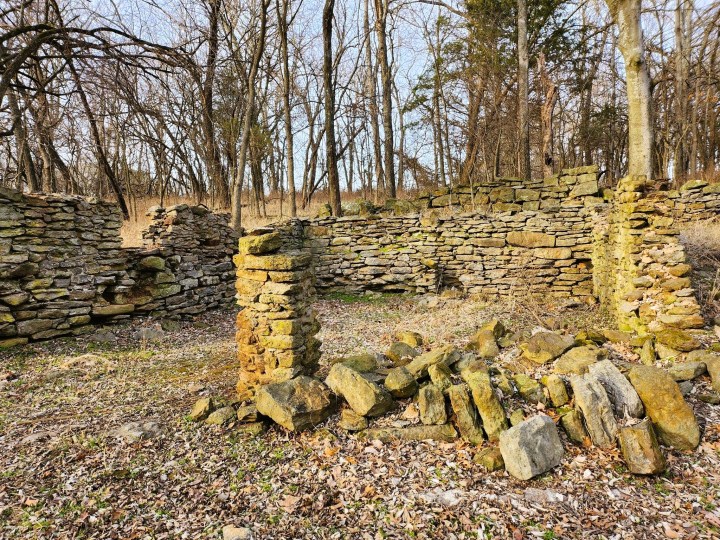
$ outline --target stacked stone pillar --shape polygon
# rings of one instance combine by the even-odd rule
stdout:
[[[238,304],[243,308],[237,318],[237,339],[240,368],[238,392],[243,399],[251,399],[259,386],[273,382],[285,381],[300,375],[311,375],[317,370],[320,343],[314,336],[320,330],[312,305],[315,297],[314,276],[311,254],[299,250],[302,239],[302,227],[292,222],[288,226],[274,231],[259,230],[239,240],[239,254],[234,258],[237,268],[237,280],[236,284]]]
[[[689,329],[702,327],[704,323],[689,277],[691,266],[687,263],[684,248],[679,239],[679,232],[674,223],[674,202],[667,192],[652,190],[644,177],[629,177],[620,181],[607,220],[595,230],[593,262],[595,266],[594,278],[596,294],[615,316],[621,329],[642,334],[659,332],[665,328]]]

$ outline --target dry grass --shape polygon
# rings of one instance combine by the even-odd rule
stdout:
[[[693,277],[693,284],[697,289],[700,302],[705,316],[711,319],[720,316],[720,223],[717,219],[693,223],[682,231],[681,240],[687,251],[689,261],[694,268]]]
[[[139,247],[143,245],[142,238],[142,233],[150,224],[150,220],[146,214],[151,207],[161,205],[158,197],[135,198],[131,202],[131,219],[123,223],[121,230],[121,236],[123,240],[123,247]],[[249,230],[287,219],[290,214],[290,205],[286,197],[281,206],[279,197],[269,197],[265,203],[265,216],[258,215],[247,205],[243,206],[242,226]],[[322,193],[314,198],[306,208],[302,208],[299,200],[297,207],[297,213],[299,217],[314,217],[327,201],[327,197]],[[181,204],[197,204],[192,198],[172,196],[165,199],[164,207]],[[360,194],[351,194],[343,193],[342,202],[348,202],[362,198]],[[220,213],[230,213],[230,209],[218,206],[210,206],[213,211]]]

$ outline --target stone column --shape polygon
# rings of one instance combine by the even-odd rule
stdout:
[[[704,323],[689,276],[691,270],[673,218],[674,202],[665,191],[651,191],[644,177],[626,177],[618,184],[607,228],[596,230],[595,262],[596,266],[595,285],[601,299],[615,315],[620,329],[642,333],[657,333],[666,328],[686,329],[702,327]]]
[[[312,305],[315,298],[314,273],[311,254],[299,250],[302,240],[298,232],[302,227],[292,222],[288,227],[270,232],[266,229],[253,232],[239,240],[239,254],[234,257],[237,268],[237,280],[236,284],[238,304],[243,308],[237,318],[237,339],[240,374],[237,388],[241,398],[252,399],[257,387],[272,382],[280,382],[301,375],[311,375],[317,370],[320,342],[313,336],[320,330]]]

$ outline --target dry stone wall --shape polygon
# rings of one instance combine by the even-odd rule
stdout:
[[[720,183],[710,184],[704,181],[698,180],[689,182],[682,186],[679,191],[672,191],[668,192],[668,198],[673,201],[673,215],[676,221],[676,225],[681,227],[689,223],[705,220],[716,219],[720,216]]]
[[[703,327],[704,323],[689,276],[692,269],[687,262],[684,248],[679,239],[680,232],[676,218],[679,198],[671,191],[649,191],[649,186],[644,177],[629,177],[620,181],[613,202],[606,216],[599,220],[595,228],[593,256],[595,291],[601,302],[614,314],[621,329],[645,334],[662,332],[666,328],[683,329]]]
[[[0,187],[0,348],[66,335],[77,335],[90,331],[94,323],[118,320],[139,314],[177,317],[232,303],[234,276],[231,258],[237,238],[224,217],[209,213],[204,207],[181,206],[154,210],[154,221],[146,233],[144,249],[122,249],[120,233],[122,217],[116,205],[97,200],[61,195],[26,194]]]
[[[305,247],[313,253],[319,289],[332,289],[424,292],[434,291],[441,287],[456,286],[471,294],[509,294],[520,291],[549,292],[557,296],[589,299],[592,295],[592,231],[595,207],[586,207],[584,200],[565,200],[553,215],[536,211],[507,212],[489,215],[465,214],[444,217],[420,216],[329,218],[304,223],[306,235]]]
[[[557,175],[542,179],[525,180],[518,178],[499,178],[473,186],[467,185],[444,188],[430,192],[422,193],[415,202],[419,208],[436,208],[459,207],[466,211],[489,212],[501,212],[540,211],[552,213],[562,210],[562,202],[571,199],[584,200],[590,205],[601,203],[598,185],[598,167],[590,166],[563,170]]]

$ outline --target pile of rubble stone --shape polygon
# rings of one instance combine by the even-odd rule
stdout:
[[[513,334],[495,319],[481,327],[463,350],[447,345],[423,352],[423,337],[413,332],[401,332],[384,356],[365,354],[332,360],[324,381],[305,375],[259,387],[253,403],[242,402],[218,408],[209,397],[197,402],[190,418],[218,424],[238,420],[246,431],[260,433],[269,419],[289,430],[307,430],[323,422],[341,408],[338,426],[366,438],[386,441],[432,439],[450,441],[460,437],[479,448],[475,460],[492,470],[504,467],[512,476],[527,480],[560,464],[565,452],[557,425],[572,444],[611,447],[618,442],[629,471],[638,474],[655,474],[664,471],[665,462],[660,445],[690,451],[699,445],[700,431],[695,415],[683,395],[692,390],[694,380],[709,374],[713,391],[696,393],[696,398],[716,405],[720,400],[720,355],[709,349],[684,352],[651,340],[615,331],[585,331],[572,336],[537,328],[531,335]],[[627,351],[636,350],[642,363],[626,361],[612,349],[618,344]],[[674,335],[681,348],[695,338],[685,333]],[[401,421],[385,422],[383,418],[404,408]],[[658,367],[657,347],[670,363],[668,368]],[[523,409],[534,412],[528,419]],[[708,386],[704,380],[697,387]]]

